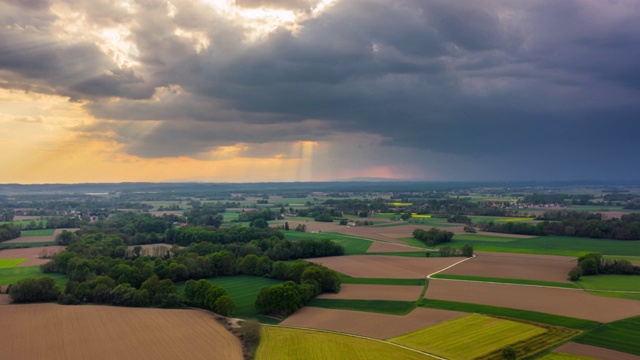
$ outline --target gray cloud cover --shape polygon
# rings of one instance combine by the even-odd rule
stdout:
[[[441,179],[504,179],[640,178],[640,170],[635,166],[640,122],[640,5],[634,1],[539,1],[517,2],[491,1],[456,2],[440,0],[418,1],[355,0],[339,1],[319,16],[305,16],[295,32],[282,27],[255,41],[246,41],[249,25],[218,13],[206,4],[189,1],[136,1],[132,14],[108,2],[65,0],[67,5],[85,14],[87,22],[104,26],[126,26],[130,32],[127,39],[136,46],[135,65],[122,68],[93,42],[79,38],[60,42],[52,31],[60,15],[55,12],[56,1],[0,1],[0,20],[4,30],[0,35],[0,73],[5,87],[37,89],[87,101],[86,108],[105,123],[76,129],[90,134],[111,130],[127,152],[141,157],[198,156],[217,147],[239,143],[264,144],[301,140],[326,141],[347,133],[377,136],[381,141],[360,156],[369,164],[399,163],[425,169],[414,174],[435,173]],[[317,2],[303,1],[245,1],[237,3],[246,8],[265,6],[309,14]],[[147,121],[155,121],[143,134],[138,129]],[[176,29],[193,34],[189,36],[176,35]]]

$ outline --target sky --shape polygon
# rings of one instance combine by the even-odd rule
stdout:
[[[64,183],[149,181],[256,182],[323,181],[362,178],[379,178],[434,181],[601,180],[640,180],[640,3],[636,0],[533,0],[529,1],[361,0],[0,0],[0,142],[2,146],[0,183]]]

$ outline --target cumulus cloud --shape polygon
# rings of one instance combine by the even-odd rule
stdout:
[[[487,177],[499,171],[512,177],[535,176],[527,166],[513,165],[519,161],[543,167],[549,161],[557,164],[544,169],[545,176],[572,174],[571,165],[582,170],[579,176],[601,176],[588,168],[585,157],[607,168],[630,161],[635,135],[640,129],[640,72],[636,61],[640,56],[640,9],[634,1],[567,1],[505,2],[490,0],[455,2],[441,0],[392,2],[384,0],[341,0],[314,13],[321,1],[293,0],[243,0],[221,7],[198,1],[128,1],[126,6],[106,1],[59,0],[22,2],[5,0],[0,3],[0,76],[0,86],[47,91],[85,102],[86,109],[103,123],[75,129],[93,136],[99,132],[112,134],[128,153],[143,157],[206,156],[219,147],[250,144],[237,154],[287,156],[282,144],[299,141],[336,141],[342,133],[379,139],[360,158],[378,159],[377,164],[396,161],[410,153],[422,154],[401,162],[434,169],[443,177],[461,175],[446,162],[452,161]],[[266,33],[257,38],[251,35],[262,24],[242,15],[245,9],[280,10],[292,16],[275,27],[261,17]],[[84,23],[71,14],[82,14]]]

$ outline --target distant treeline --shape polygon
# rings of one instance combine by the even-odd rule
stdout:
[[[575,218],[566,219],[559,221],[546,221],[535,224],[531,224],[520,222],[482,222],[475,225],[483,231],[517,234],[540,236],[545,235],[568,236],[611,239],[624,240],[640,240],[640,214],[627,214],[618,219],[601,220],[596,217],[589,219],[585,218],[591,215],[580,216],[576,215]]]
[[[0,242],[1,242],[13,239],[20,237],[20,234],[21,228],[13,224],[9,223],[10,224],[6,224],[0,225]]]

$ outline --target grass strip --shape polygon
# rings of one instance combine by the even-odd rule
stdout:
[[[529,321],[580,330],[589,330],[598,327],[601,323],[594,321],[575,318],[549,314],[531,311],[507,308],[476,304],[441,300],[423,299],[418,302],[418,306],[422,307],[482,314],[498,316]]]
[[[54,235],[55,229],[39,229],[35,230],[22,230],[21,233],[21,237],[30,236],[50,236]]]
[[[590,331],[573,340],[579,343],[600,347],[632,354],[636,355],[640,355],[640,343],[638,342],[640,331],[640,316],[637,316],[605,324]]]
[[[41,278],[46,276],[54,278],[57,286],[61,288],[65,288],[68,279],[65,275],[56,273],[43,273],[39,266],[30,266],[28,267],[17,267],[0,269],[0,284],[5,285],[12,284],[23,279],[30,278]]]
[[[405,315],[412,311],[416,306],[416,302],[382,300],[358,300],[336,299],[325,299],[315,298],[306,305],[316,307],[332,309],[350,310],[379,313],[397,315]]]
[[[437,274],[431,277],[433,278],[440,279],[444,279],[461,280],[482,282],[501,283],[507,284],[530,285],[544,286],[553,287],[566,288],[570,288],[574,289],[579,287],[572,283],[565,283],[545,281],[532,280],[522,279],[513,279],[501,278],[485,277],[475,276],[459,275],[441,274]]]
[[[44,247],[52,245],[56,245],[56,241],[45,241],[41,242],[35,242],[13,243],[0,243],[0,250],[16,248],[23,248],[40,247]]]

